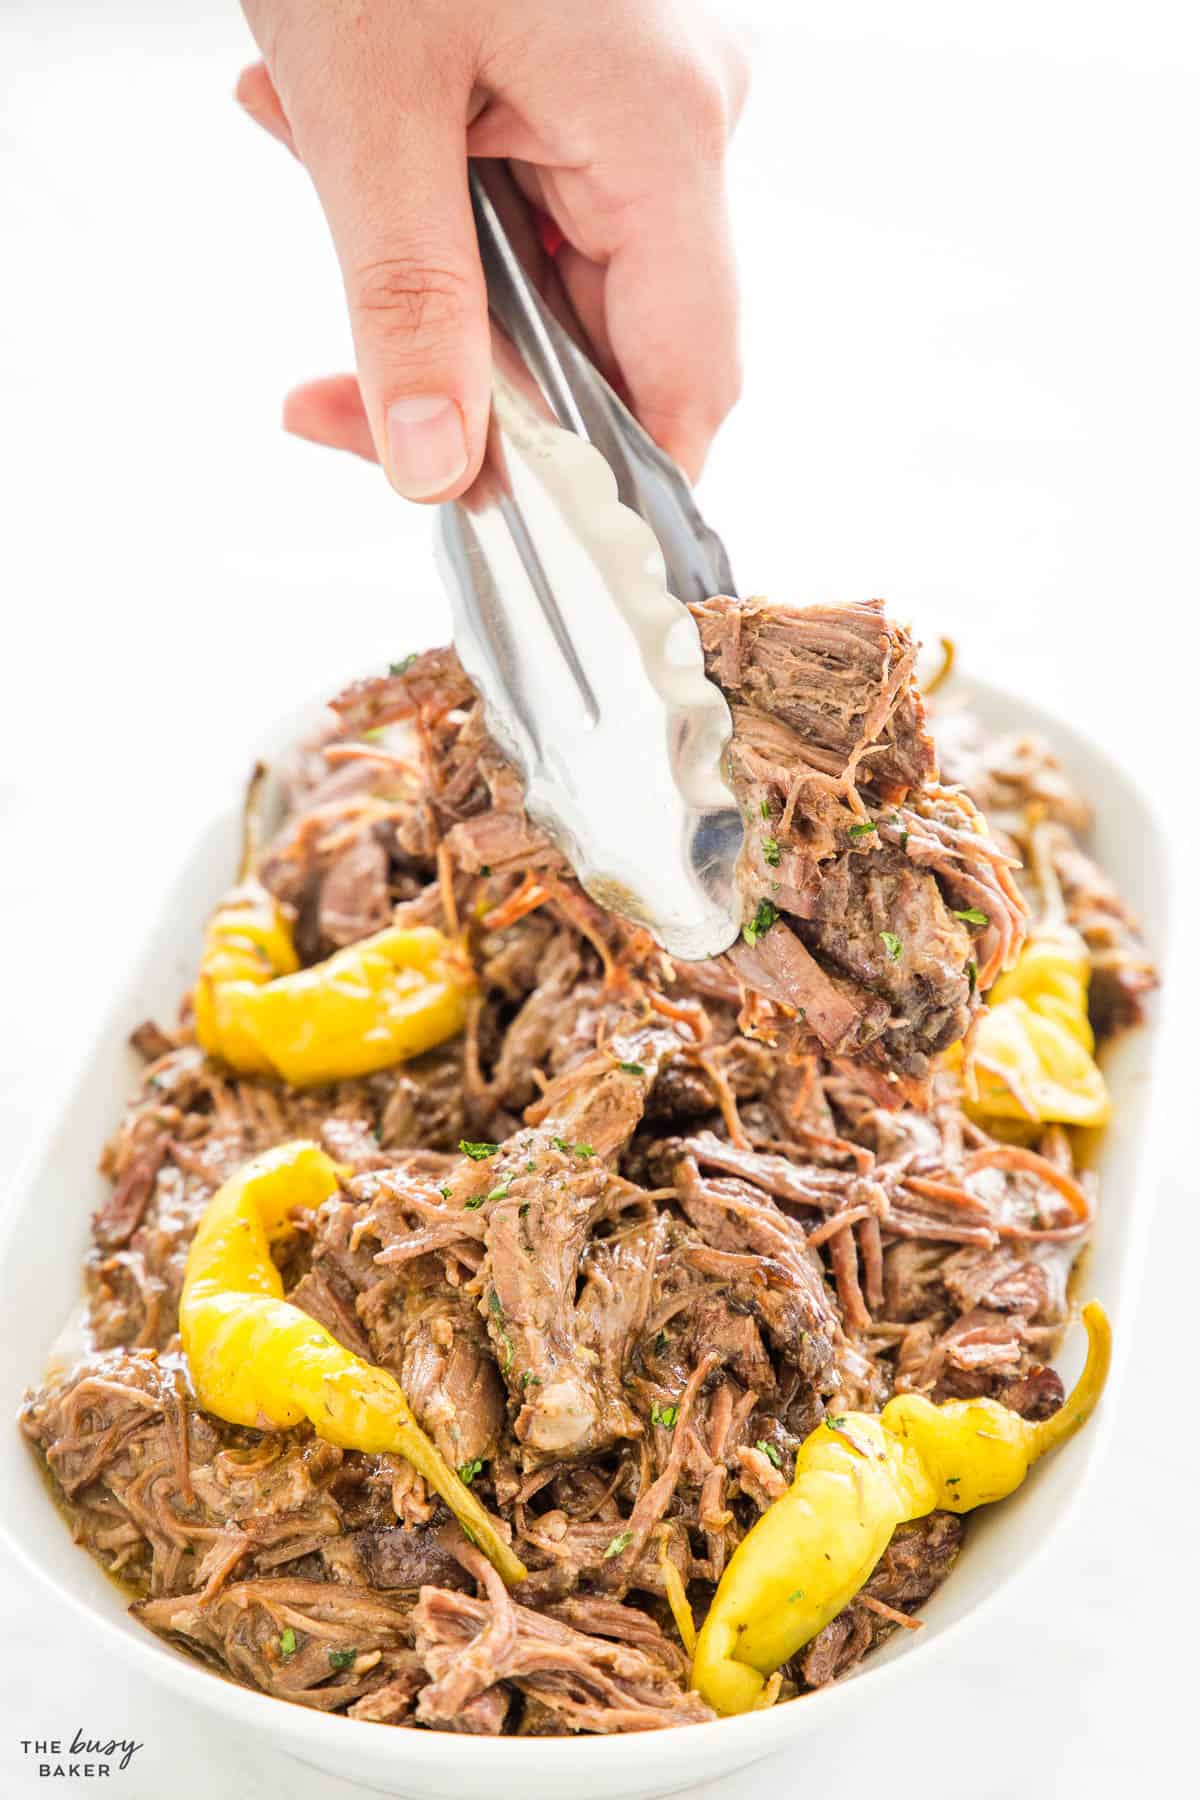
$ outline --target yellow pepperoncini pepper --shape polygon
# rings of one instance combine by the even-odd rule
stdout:
[[[1082,938],[1070,928],[1063,926],[1033,935],[1025,942],[1013,967],[997,979],[986,996],[991,1008],[1016,1000],[1022,1000],[1040,1016],[1055,1021],[1090,1054],[1095,1050],[1094,1036],[1088,1016],[1089,956]]]
[[[209,921],[198,979],[192,995],[196,1033],[201,1046],[243,1072],[270,1073],[272,1065],[252,1036],[242,1031],[236,1005],[242,992],[299,970],[290,924],[274,897],[256,880],[248,880],[235,889]]]
[[[340,950],[312,968],[299,968],[288,923],[277,903],[256,881],[242,885],[211,919],[193,999],[196,1033],[202,1047],[243,1073],[271,1073],[298,1087],[364,1075],[413,1057],[455,1035],[463,1027],[473,976],[465,955],[437,929],[391,927]]]
[[[270,1254],[270,1245],[290,1235],[292,1211],[316,1208],[338,1189],[337,1165],[312,1142],[294,1141],[260,1154],[222,1185],[204,1212],[189,1250],[180,1305],[180,1332],[194,1387],[203,1408],[229,1422],[262,1430],[286,1430],[308,1418],[320,1436],[340,1446],[370,1454],[396,1453],[404,1456],[448,1506],[467,1533],[511,1585],[527,1573],[481,1504],[443,1459],[415,1420],[403,1390],[391,1374],[356,1357],[310,1316],[283,1299],[282,1280]]]
[[[882,1555],[896,1526],[940,1508],[960,1513],[1007,1496],[1019,1486],[1032,1464],[1079,1428],[1091,1414],[1102,1392],[1110,1361],[1110,1329],[1103,1308],[1094,1301],[1083,1309],[1089,1351],[1082,1375],[1061,1410],[1034,1424],[992,1399],[933,1403],[919,1395],[896,1396],[877,1414],[853,1413],[825,1420],[801,1445],[790,1490],[766,1510],[739,1546],[724,1573],[698,1639],[692,1669],[692,1684],[706,1701],[724,1715],[749,1710],[759,1702],[768,1678],[853,1600]]]
[[[966,1110],[980,1121],[997,1118],[1094,1126],[1107,1122],[1110,1108],[1106,1085],[1094,1058],[1094,1039],[1087,1012],[1090,966],[1086,947],[1078,934],[1064,925],[1035,934],[1025,943],[1013,968],[999,977],[987,995],[987,1006],[977,1024],[970,1053],[974,1092],[968,1092]],[[962,1051],[957,1046],[947,1057],[951,1067],[962,1062]]]

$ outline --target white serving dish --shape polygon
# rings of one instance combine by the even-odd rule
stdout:
[[[675,1792],[726,1773],[844,1722],[860,1722],[864,1702],[897,1682],[932,1700],[941,1656],[970,1630],[987,1630],[990,1599],[1052,1541],[1085,1487],[1114,1416],[1153,1191],[1149,1165],[1157,1020],[1118,1043],[1105,1063],[1116,1115],[1094,1159],[1102,1182],[1101,1215],[1081,1286],[1104,1302],[1115,1326],[1116,1374],[1097,1418],[1008,1501],[973,1518],[957,1569],[924,1610],[920,1635],[901,1633],[846,1681],[773,1710],[697,1727],[622,1737],[536,1740],[479,1738],[392,1728],[309,1712],[226,1682],[129,1620],[121,1592],[72,1541],[12,1420],[26,1384],[36,1379],[56,1332],[77,1301],[90,1213],[105,1191],[94,1162],[135,1080],[134,1058],[124,1045],[128,1031],[146,1016],[170,1020],[195,968],[203,922],[236,864],[240,817],[228,803],[208,825],[165,898],[161,922],[103,1021],[95,1042],[66,1084],[46,1137],[11,1190],[0,1228],[0,1518],[8,1551],[29,1566],[63,1610],[86,1622],[98,1646],[208,1709],[234,1731],[244,1728],[302,1761],[384,1793],[434,1800],[563,1800],[631,1799]],[[1167,952],[1168,842],[1134,782],[1095,744],[1014,698],[980,683],[954,683],[990,727],[1042,730],[1098,809],[1093,848],[1144,920],[1151,951],[1162,962]],[[311,707],[281,725],[256,751],[268,761],[294,740],[315,715]],[[1079,1367],[1081,1332],[1073,1331],[1064,1349],[1064,1377]]]

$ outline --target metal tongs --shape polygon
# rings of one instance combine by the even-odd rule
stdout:
[[[493,418],[482,472],[462,500],[440,508],[442,569],[451,598],[456,649],[482,697],[488,729],[524,779],[526,812],[557,844],[594,900],[647,928],[670,955],[699,960],[729,947],[741,924],[734,872],[743,837],[743,821],[721,766],[733,725],[725,698],[706,675],[697,627],[683,602],[735,591],[725,550],[697,512],[687,479],[639,425],[581,348],[582,333],[560,293],[557,316],[539,295],[514,245],[531,239],[531,222],[503,164],[471,168],[471,191],[491,314],[493,346]]]

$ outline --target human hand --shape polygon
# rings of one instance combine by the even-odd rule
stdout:
[[[297,154],[314,181],[333,236],[347,294],[358,373],[309,383],[288,395],[283,422],[296,435],[381,460],[396,490],[416,501],[450,499],[471,484],[483,456],[490,402],[490,347],[487,308],[467,188],[467,156],[508,159],[525,194],[548,215],[565,239],[555,258],[559,275],[607,373],[617,375],[643,425],[694,477],[739,388],[735,282],[723,183],[724,152],[745,95],[742,57],[710,20],[681,0],[307,0],[242,0],[264,60],[242,73],[236,96],[252,117]]]

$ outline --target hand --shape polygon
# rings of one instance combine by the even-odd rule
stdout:
[[[396,490],[414,500],[450,499],[468,487],[482,459],[488,418],[490,349],[485,296],[467,189],[467,156],[509,159],[521,187],[563,233],[557,269],[603,366],[616,373],[645,428],[694,476],[739,388],[735,283],[723,183],[724,153],[745,93],[741,55],[685,0],[315,0],[242,0],[264,60],[243,72],[236,94],[251,116],[295,152],[314,180],[342,267],[359,373],[306,384],[287,397],[284,425],[300,436],[381,460]]]

